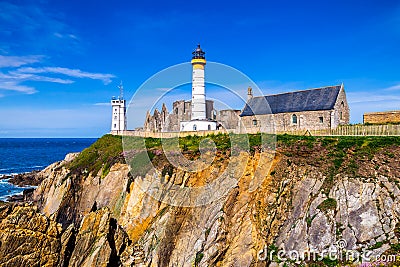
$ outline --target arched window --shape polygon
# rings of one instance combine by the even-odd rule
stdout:
[[[340,120],[343,120],[343,113],[344,112],[340,111]]]
[[[342,109],[344,106],[344,102],[342,100],[341,105]]]
[[[197,129],[197,125],[195,123],[193,126],[193,130],[196,131]]]
[[[208,128],[208,130],[211,130],[211,125],[209,123]]]
[[[297,115],[293,114],[292,117],[292,122],[293,124],[297,124]]]
[[[178,114],[178,108],[175,108],[175,114]]]

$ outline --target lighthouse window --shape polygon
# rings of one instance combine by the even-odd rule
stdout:
[[[211,125],[209,123],[208,128],[208,130],[211,130]]]
[[[114,119],[117,119],[117,116],[114,116]]]
[[[118,125],[114,124],[114,128],[116,128],[116,126]]]
[[[197,129],[197,125],[195,123],[193,126],[193,130],[196,131]]]
[[[117,112],[117,109],[115,109],[115,112]]]

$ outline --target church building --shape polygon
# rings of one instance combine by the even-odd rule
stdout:
[[[350,112],[345,93],[343,84],[341,85],[324,87],[313,89],[256,97],[252,96],[251,87],[248,92],[249,95],[248,100],[240,116],[243,126],[247,129],[264,129],[269,131],[272,129],[266,129],[272,124],[276,131],[311,130],[333,129],[341,125],[349,124]]]

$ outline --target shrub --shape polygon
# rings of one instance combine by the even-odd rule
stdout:
[[[322,211],[333,210],[335,210],[337,206],[337,201],[335,199],[331,198],[327,198],[320,204],[316,207]]]

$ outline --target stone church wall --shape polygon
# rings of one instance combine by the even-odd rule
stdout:
[[[287,113],[270,114],[253,116],[246,116],[241,118],[244,127],[251,129],[257,129],[265,131],[273,131],[273,127],[277,131],[287,131],[304,130],[311,129],[316,130],[329,129],[331,124],[331,115],[333,111],[328,110],[326,111],[307,111]]]

